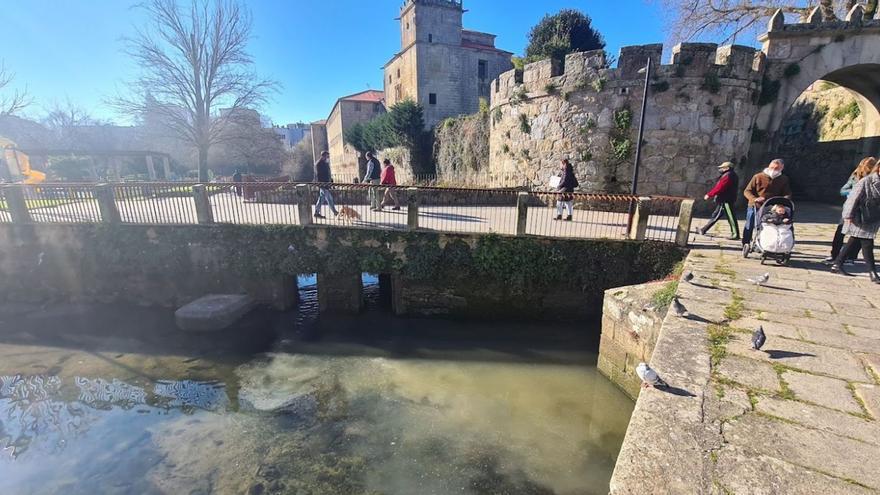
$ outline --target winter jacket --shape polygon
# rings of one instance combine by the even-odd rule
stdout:
[[[736,197],[739,180],[737,174],[732,170],[728,170],[720,176],[714,187],[706,194],[711,198],[716,198],[716,201],[720,203],[733,203],[736,201]]]
[[[755,206],[755,200],[759,197],[766,199],[779,196],[790,198],[792,193],[788,176],[780,175],[773,179],[762,171],[754,175],[743,192],[743,194],[748,200],[749,207]]]
[[[395,169],[393,165],[389,165],[382,169],[380,184],[385,185],[397,185],[395,173]]]
[[[579,183],[572,169],[569,169],[564,172],[562,179],[558,188],[557,187],[557,192],[563,192],[570,193],[574,192],[574,189],[578,187]]]
[[[853,173],[849,178],[845,184],[841,187],[840,191],[840,195],[846,198],[849,196],[853,188],[858,181]]]
[[[331,183],[332,181],[331,171],[330,167],[329,162],[323,159],[319,159],[315,164],[314,169],[314,181],[321,183]]]
[[[367,167],[366,172],[364,178],[364,182],[372,180],[379,180],[381,176],[381,166],[378,160],[374,157],[367,161]]]
[[[859,238],[868,239],[874,239],[880,227],[880,221],[868,224],[862,223],[858,223],[860,219],[859,211],[864,201],[870,199],[873,201],[880,201],[880,174],[876,173],[871,173],[856,184],[844,205],[842,215],[843,218],[853,220],[847,224],[843,230],[844,234]]]

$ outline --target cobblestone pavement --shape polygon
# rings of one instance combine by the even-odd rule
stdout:
[[[693,284],[680,283],[679,296],[692,315],[686,319],[667,314],[651,363],[672,387],[671,391],[643,390],[637,403],[611,484],[611,493],[859,494],[880,492],[880,286],[869,282],[864,263],[853,266],[854,278],[831,274],[821,260],[828,255],[840,208],[802,204],[797,212],[795,253],[790,266],[762,265],[755,255],[743,260],[739,242],[699,237],[685,264],[696,276]],[[768,336],[761,352],[750,349],[751,332],[760,325]],[[769,271],[769,282],[759,288],[746,280]]]

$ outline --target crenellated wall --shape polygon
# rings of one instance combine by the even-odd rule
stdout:
[[[647,107],[639,186],[639,193],[681,195],[700,198],[716,177],[716,165],[727,160],[744,163],[748,150],[763,68],[764,55],[750,47],[687,43],[674,46],[671,64],[659,64],[663,46],[658,44],[622,48],[616,68],[609,68],[602,51],[575,53],[566,57],[564,64],[549,59],[526,65],[523,72],[509,70],[492,83],[491,95],[490,175],[525,179],[539,187],[545,185],[563,157],[571,157],[583,190],[621,192],[629,189],[645,75],[638,73],[650,57],[654,65]]]

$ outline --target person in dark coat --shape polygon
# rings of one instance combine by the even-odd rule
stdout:
[[[326,203],[334,215],[338,217],[338,214],[333,197],[329,189],[329,185],[333,182],[331,173],[329,155],[329,151],[323,151],[319,160],[315,163],[314,170],[314,182],[318,183],[319,190],[318,199],[315,205],[314,217],[320,219],[325,218],[321,213],[322,204]]]
[[[716,207],[708,223],[698,230],[699,235],[705,235],[724,215],[727,219],[731,232],[728,239],[733,240],[740,240],[738,221],[733,211],[733,207],[736,200],[739,179],[733,168],[733,162],[724,162],[718,168],[721,175],[713,188],[704,196],[704,200],[714,199]]]
[[[575,188],[579,187],[579,183],[575,175],[572,165],[568,159],[563,159],[561,163],[561,180],[556,192],[561,193],[557,200],[557,214],[554,220],[562,220],[563,207],[567,211],[567,215],[564,221],[571,221],[573,217],[573,193]]]

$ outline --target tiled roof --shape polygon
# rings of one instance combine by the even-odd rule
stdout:
[[[384,91],[372,90],[368,90],[362,92],[340,98],[340,100],[350,101],[371,102],[381,102],[384,98]]]

